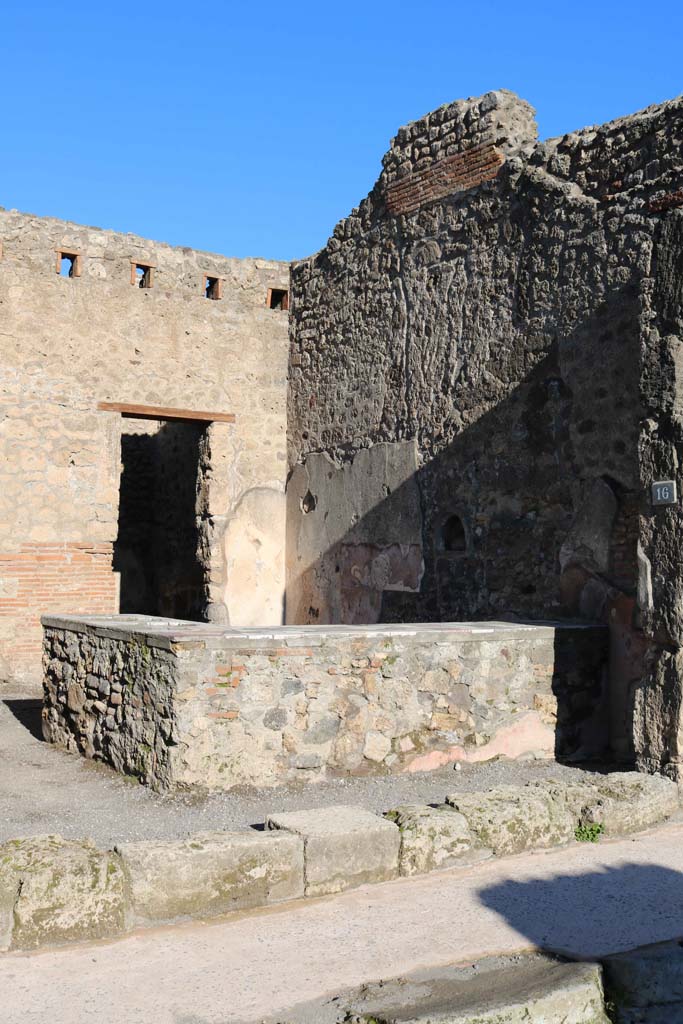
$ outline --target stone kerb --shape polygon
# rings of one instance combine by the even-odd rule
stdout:
[[[399,861],[400,833],[395,824],[360,808],[348,806],[338,806],[330,808],[275,814],[267,817],[266,828],[273,830],[281,830],[302,838],[304,845],[305,871],[305,896],[317,896],[332,894],[363,884],[388,880],[398,875]]]
[[[239,784],[270,786],[293,779],[308,781],[331,774],[391,773],[428,770],[455,761],[483,761],[495,756],[572,754],[576,756],[600,754],[594,738],[601,735],[606,632],[600,627],[496,623],[394,625],[371,627],[285,627],[269,630],[228,630],[219,626],[131,616],[79,619],[45,618],[45,676],[44,731],[47,740],[97,759],[158,789],[184,788],[227,789]]]
[[[630,773],[590,774],[585,783],[536,782],[523,786],[505,786],[483,792],[452,794],[440,806],[401,806],[379,816],[361,807],[340,806],[268,815],[263,831],[195,833],[182,840],[121,843],[112,851],[101,851],[90,841],[43,835],[0,843],[0,949],[27,949],[123,935],[133,927],[147,927],[187,919],[200,919],[295,899],[326,896],[364,885],[431,871],[474,864],[483,859],[561,845],[583,838],[596,841],[603,831],[607,839],[641,830],[670,818],[680,810],[678,785],[667,779]]]
[[[128,883],[133,919],[136,924],[147,924],[197,916],[214,916],[234,910],[266,905],[304,896],[304,847],[301,839],[288,833],[239,833],[201,832],[179,842],[141,842],[120,844],[115,851],[120,856]]]

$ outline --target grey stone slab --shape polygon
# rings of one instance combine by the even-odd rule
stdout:
[[[640,831],[669,818],[680,810],[679,790],[676,783],[660,776],[642,774],[634,772],[614,773],[593,780],[597,794],[583,806],[580,819],[584,824],[597,823],[604,825],[607,836]]]
[[[183,841],[126,843],[117,847],[128,879],[135,922],[150,923],[188,917],[214,916],[234,910],[264,905],[304,896],[303,840],[293,834],[200,832]]]
[[[452,966],[417,971],[409,975],[370,983],[327,999],[295,1007],[287,1013],[288,1024],[398,1024],[549,1024],[610,1024],[605,1010],[600,969],[597,964],[560,963],[550,957],[523,955],[480,960],[467,967]],[[275,1024],[282,1021],[282,1017],[270,1017],[264,1024]]]
[[[606,958],[603,962],[606,986],[620,1009],[653,1006],[660,1004],[683,1003],[683,945],[677,940],[638,948]]]
[[[305,865],[305,896],[319,896],[343,891],[363,884],[387,880],[398,876],[400,840],[400,832],[395,824],[377,816],[360,807],[340,805],[332,807],[270,815],[266,822],[268,830],[285,830],[303,838]]]
[[[478,846],[471,833],[466,818],[449,806],[433,807],[422,805],[402,805],[387,813],[386,817],[397,825],[401,833],[400,874],[406,876],[451,867],[466,860],[479,859],[491,855],[491,851]]]
[[[57,835],[11,840],[0,846],[0,925],[4,942],[13,949],[29,949],[75,941],[100,939],[118,935],[126,929],[128,914],[124,873],[120,862],[112,853],[100,851],[90,840],[68,841]],[[11,924],[8,928],[7,911],[12,899]]]
[[[561,795],[557,800],[551,787],[533,787],[502,786],[488,792],[475,794],[453,794],[447,797],[447,803],[461,813],[466,819],[473,836],[480,845],[492,849],[497,856],[513,854],[526,849],[548,847],[565,843],[572,839],[577,822],[576,817]]]

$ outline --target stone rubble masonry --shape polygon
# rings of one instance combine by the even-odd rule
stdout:
[[[236,625],[279,623],[284,585],[284,493],[286,474],[286,382],[288,347],[287,313],[266,308],[268,288],[289,288],[289,265],[262,259],[233,259],[117,233],[0,208],[0,305],[4,346],[0,371],[0,680],[40,681],[41,613],[112,613],[118,610],[118,576],[111,570],[112,547],[117,540],[122,436],[137,421],[97,408],[104,402],[235,414],[235,422],[207,425],[208,488],[203,542],[207,564],[207,597],[210,616]],[[80,276],[66,277],[54,273],[58,249],[80,255]],[[131,286],[131,263],[154,265],[152,288]],[[205,276],[222,279],[222,299],[214,301],[204,297]]]
[[[673,192],[651,199],[648,205],[649,210],[654,213],[660,213],[683,205],[683,187]]]
[[[477,864],[480,860],[573,841],[577,826],[600,822],[609,837],[648,828],[680,811],[678,786],[667,778],[619,774],[586,774],[587,783],[571,784],[548,782],[452,796],[441,806],[404,805],[377,816],[361,807],[341,806],[267,815],[263,831],[194,833],[183,840],[121,843],[112,851],[100,851],[90,840],[68,841],[55,835],[12,840],[0,845],[0,949],[28,949],[117,936],[137,926],[146,927],[188,919],[200,919],[304,897],[313,898],[396,877]]]
[[[389,880],[398,875],[400,834],[395,824],[383,819],[360,807],[339,805],[315,810],[290,812],[271,815],[266,819],[266,828],[273,830],[284,830],[304,839],[305,896],[313,897],[334,894],[360,885]]]
[[[482,761],[497,756],[552,756],[557,751],[585,758],[601,751],[606,630],[601,627],[492,623],[290,628],[233,631],[217,625],[130,616],[74,618],[46,617],[43,728],[46,740],[101,761],[161,791],[173,788],[228,789],[239,784],[271,786],[286,780],[312,781],[322,776],[428,770],[455,761]]]
[[[120,844],[114,850],[120,856],[128,883],[134,924],[147,924],[178,919],[219,915],[230,911],[295,899],[304,896],[304,848],[302,840],[286,833],[243,833],[199,832],[179,842],[140,842]]]
[[[653,481],[672,479],[683,494],[683,226],[682,193],[683,98],[674,99],[621,119],[539,142],[530,105],[507,91],[498,91],[441,108],[399,130],[383,160],[383,170],[373,190],[335,229],[324,249],[292,266],[288,413],[287,620],[312,623],[574,618],[608,624],[611,636],[609,737],[612,754],[622,762],[678,777],[683,759],[680,737],[683,723],[683,504],[654,508],[649,500]],[[491,180],[446,188],[449,169],[484,151],[505,157]],[[395,553],[405,544],[405,568]]]

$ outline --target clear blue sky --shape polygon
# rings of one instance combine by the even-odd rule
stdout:
[[[286,259],[308,256],[324,244],[334,226],[372,187],[390,139],[399,126],[446,102],[503,86],[518,92],[536,106],[542,138],[625,114],[683,92],[683,6],[680,2],[529,2],[371,2],[215,2],[61,0],[51,3],[6,0],[0,9],[0,63],[4,108],[0,130],[0,205],[237,256],[256,255]]]

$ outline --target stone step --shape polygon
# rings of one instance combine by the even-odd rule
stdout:
[[[680,939],[641,947],[606,958],[603,963],[606,989],[610,1000],[616,1007],[619,1024],[659,1024],[664,1021],[668,1024],[683,1024],[683,943]]]
[[[370,984],[327,1000],[304,1005],[288,1013],[286,1017],[271,1018],[273,1024],[347,1024],[497,1024],[611,1024],[605,1010],[600,966],[592,963],[569,963],[539,954],[484,959],[472,965],[426,970],[395,979]]]
[[[617,1010],[616,1024],[683,1024],[683,1003],[679,1003],[646,1008],[634,1008],[627,1010]]]

